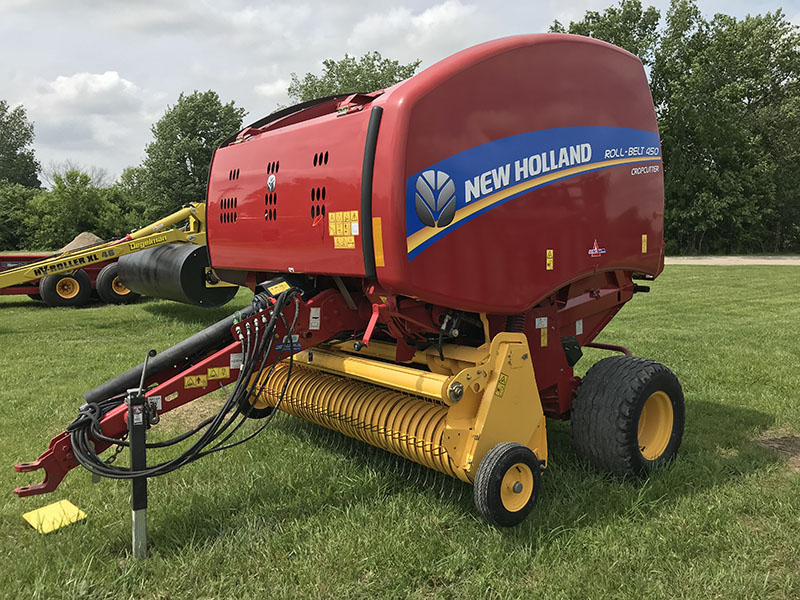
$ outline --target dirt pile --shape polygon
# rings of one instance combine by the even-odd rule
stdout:
[[[59,252],[63,252],[77,250],[96,245],[104,242],[101,238],[89,232],[82,232],[75,237],[71,242],[59,250]]]

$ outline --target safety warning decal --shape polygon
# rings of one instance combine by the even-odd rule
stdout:
[[[355,241],[354,236],[359,235],[359,211],[355,210],[351,211],[338,211],[328,213],[329,235],[334,238],[334,249],[355,249]]]
[[[207,373],[207,379],[210,380],[225,379],[230,377],[230,367],[209,367]]]
[[[503,397],[507,382],[508,376],[501,372],[498,379],[495,391],[495,396],[501,398]]]
[[[207,387],[208,380],[206,375],[195,375],[191,376],[184,376],[184,389],[197,388],[203,388]]]
[[[267,290],[271,295],[276,296],[281,293],[289,289],[290,289],[290,285],[285,281],[281,282],[267,288]]]

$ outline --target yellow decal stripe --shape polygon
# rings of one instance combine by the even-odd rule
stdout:
[[[505,189],[480,200],[471,203],[456,212],[454,220],[445,228],[436,228],[426,227],[407,238],[407,251],[410,252],[433,237],[441,234],[476,213],[511,196],[518,194],[528,189],[585,172],[624,164],[661,161],[661,156],[650,158],[636,157],[599,162],[580,166],[535,178]]]
[[[385,267],[382,230],[382,224],[381,217],[372,217],[373,231],[373,241],[376,267]]]

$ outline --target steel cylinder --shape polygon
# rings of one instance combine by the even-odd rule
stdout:
[[[209,264],[209,260],[207,247],[188,243],[174,243],[155,247],[121,257],[118,262],[120,280],[130,289],[142,295],[172,300],[203,307],[215,307],[224,305],[234,297],[238,291],[238,287],[206,287],[205,271]]]
[[[437,403],[390,389],[333,375],[294,364],[284,396],[279,408],[287,413],[367,443],[453,477],[466,480],[466,475],[455,467],[443,445],[447,407]],[[287,377],[289,366],[280,363],[268,380],[262,380],[256,390],[260,392],[255,405],[276,406]]]

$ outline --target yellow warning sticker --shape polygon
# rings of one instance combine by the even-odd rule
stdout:
[[[546,270],[554,270],[554,249],[546,249]]]
[[[279,294],[289,289],[290,289],[290,285],[284,281],[269,287],[267,289],[270,294],[275,295]]]
[[[334,237],[334,245],[335,249],[355,249],[355,240],[353,236],[348,236],[344,236]]]
[[[548,343],[548,328],[544,328],[539,331],[541,331],[540,338],[540,342],[541,347],[547,347]]]
[[[647,253],[647,234],[642,234],[641,245],[641,252],[643,253]]]
[[[74,523],[82,519],[86,518],[86,513],[78,508],[68,500],[63,500],[23,514],[23,518],[40,533],[48,533],[66,525]]]
[[[230,367],[226,366],[224,367],[212,367],[208,368],[207,377],[208,380],[212,380],[225,379],[230,377]]]
[[[207,387],[208,379],[206,375],[196,375],[192,376],[184,376],[184,389],[197,388],[203,388]]]
[[[499,376],[495,391],[495,396],[502,398],[506,387],[508,376],[502,372]]]
[[[334,238],[334,249],[355,249],[355,242],[353,237],[359,235],[359,211],[353,210],[351,211],[336,211],[328,213],[328,232],[330,236]]]

